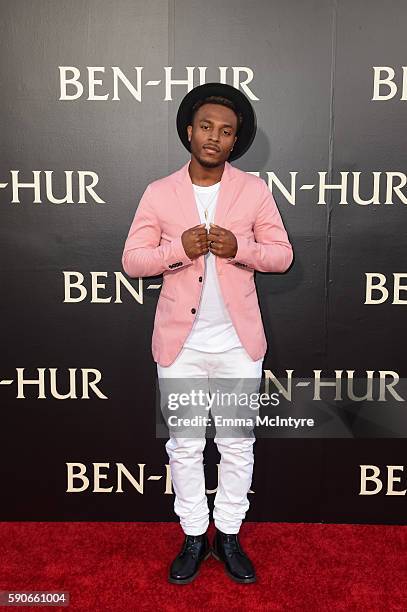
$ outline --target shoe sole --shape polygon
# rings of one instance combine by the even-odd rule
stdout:
[[[168,576],[168,581],[173,584],[178,584],[183,585],[191,583],[199,574],[199,568],[198,571],[190,577],[186,579],[177,579],[173,578],[170,576]],[[211,549],[202,560],[201,563],[206,560],[211,556],[211,551]]]
[[[231,579],[238,583],[243,584],[247,584],[256,582],[256,577],[250,578],[246,578],[240,579],[232,575],[228,570],[225,563],[222,560],[212,549],[212,555],[215,559],[223,564],[225,572]]]

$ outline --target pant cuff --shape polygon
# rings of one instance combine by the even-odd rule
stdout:
[[[237,527],[235,525],[230,526],[232,525],[225,524],[215,520],[214,523],[216,528],[222,532],[226,534],[238,534],[241,526]]]
[[[209,525],[209,521],[206,526],[200,527],[195,527],[191,528],[185,527],[181,525],[183,531],[185,535],[189,535],[196,536],[201,535],[207,532]]]

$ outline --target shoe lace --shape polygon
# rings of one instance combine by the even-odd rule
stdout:
[[[236,535],[226,534],[225,533],[223,543],[224,541],[224,546],[227,556],[231,556],[235,553],[240,552],[238,541]]]
[[[186,542],[185,545],[185,552],[191,553],[192,556],[195,560],[198,556],[197,551],[198,553],[198,548],[202,540],[199,537],[195,536],[187,536]]]

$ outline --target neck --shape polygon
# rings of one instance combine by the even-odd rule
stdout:
[[[201,186],[209,186],[219,182],[221,180],[224,169],[225,164],[223,163],[218,166],[212,168],[203,166],[192,156],[188,167],[188,171],[193,184]]]

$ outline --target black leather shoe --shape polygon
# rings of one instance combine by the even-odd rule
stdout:
[[[183,546],[180,552],[174,560],[171,565],[168,578],[169,582],[176,584],[189,584],[198,574],[200,564],[210,556],[211,550],[208,538],[207,533],[198,536],[186,535]]]
[[[213,543],[212,550],[212,554],[214,558],[224,563],[226,573],[235,581],[241,583],[252,583],[256,581],[255,571],[253,565],[241,546],[238,538],[238,534],[226,534],[217,529]]]

